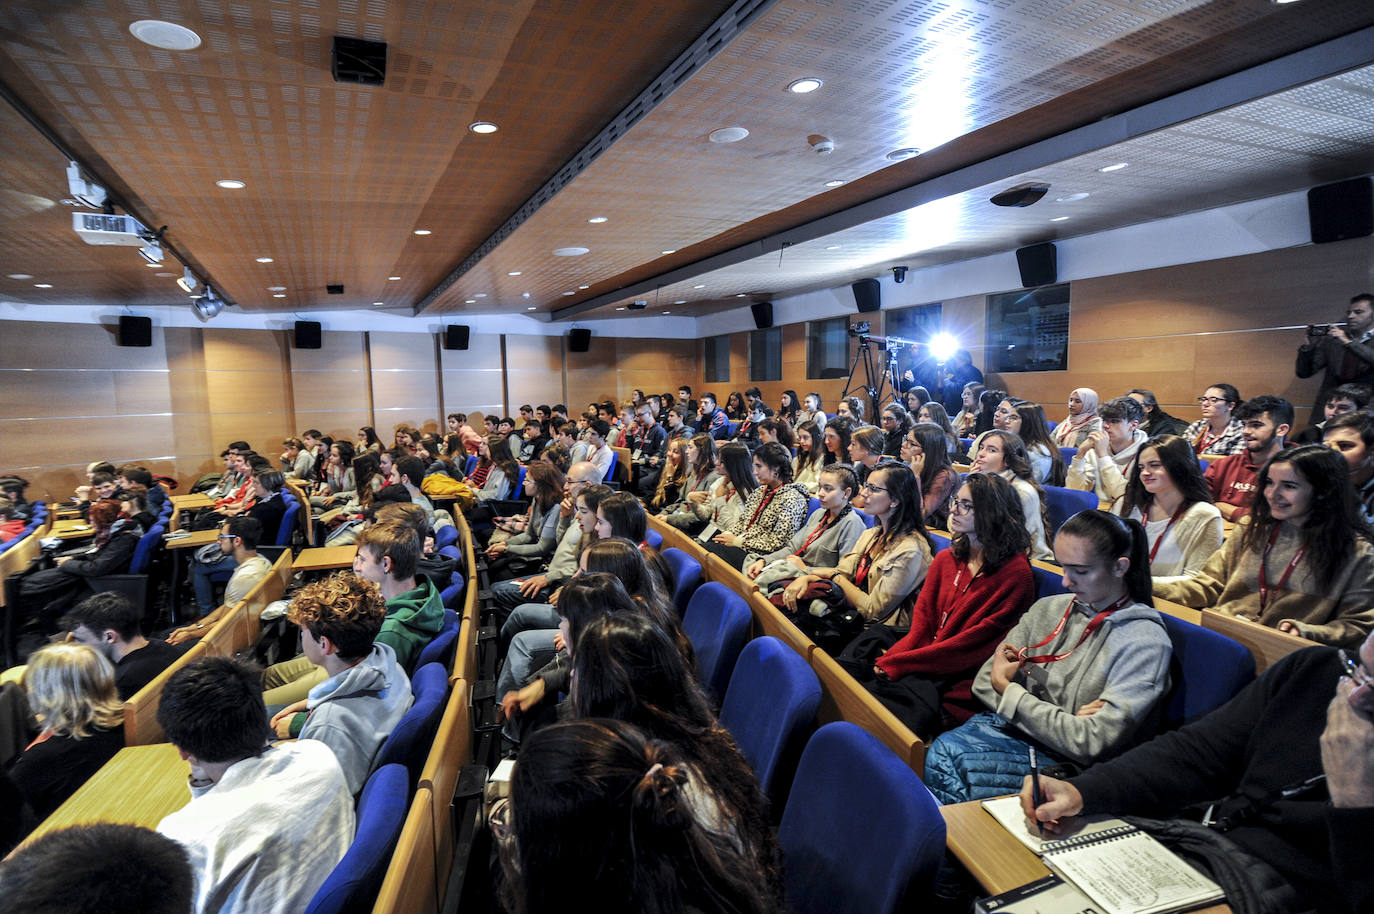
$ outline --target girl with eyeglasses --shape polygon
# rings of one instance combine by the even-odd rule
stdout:
[[[1279,451],[1260,472],[1249,524],[1237,528],[1196,574],[1183,579],[1154,583],[1154,594],[1164,599],[1247,619],[1314,641],[1344,647],[1357,646],[1374,627],[1374,534],[1359,514],[1359,504],[1353,495],[1346,460],[1337,452],[1320,445],[1306,445]]]
[[[863,534],[850,552],[833,568],[818,569],[799,577],[784,589],[783,602],[788,611],[796,613],[801,599],[811,584],[825,580],[831,581],[841,589],[848,604],[867,620],[903,626],[909,622],[913,594],[921,585],[929,568],[933,544],[923,522],[919,485],[910,468],[901,464],[883,464],[874,469],[862,489],[868,500],[867,512],[879,522]]]
[[[969,475],[949,504],[949,526],[954,538],[951,547],[936,554],[913,611],[911,630],[878,656],[870,674],[861,678],[867,688],[917,734],[927,741],[942,730],[961,724],[982,708],[972,696],[973,677],[1033,601],[1035,589],[1028,553],[1031,542],[1022,518],[1020,500],[1010,484],[1000,477],[977,473]]]
[[[1202,417],[1187,426],[1182,435],[1192,445],[1195,455],[1229,455],[1242,453],[1245,449],[1242,424],[1232,417],[1235,408],[1243,401],[1236,387],[1226,383],[1218,383],[1207,388],[1197,400]]]
[[[941,803],[954,803],[1017,792],[1030,769],[1028,749],[1034,746],[1043,767],[1069,763],[1084,767],[1151,737],[1159,702],[1168,689],[1171,642],[1151,599],[1146,533],[1139,524],[1095,509],[1071,517],[1056,535],[1055,552],[1068,593],[1046,597],[1035,602],[978,671],[971,693],[986,709],[934,740],[926,756],[925,782]]]

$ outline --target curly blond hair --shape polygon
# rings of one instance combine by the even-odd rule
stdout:
[[[341,572],[309,584],[299,590],[291,601],[287,616],[289,621],[308,630],[316,640],[326,636],[335,645],[341,658],[355,660],[367,656],[386,615],[386,604],[378,586],[350,572]]]
[[[88,645],[73,643],[59,643],[45,646],[31,655],[24,673],[23,682],[32,709],[45,729],[60,737],[87,738],[96,729],[111,729],[121,725],[123,718],[123,702],[118,698],[114,667],[107,658]]]

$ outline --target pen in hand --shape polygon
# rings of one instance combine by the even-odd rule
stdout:
[[[1037,810],[1043,799],[1039,778],[1038,758],[1035,748],[1032,746],[1028,748],[1029,753],[1030,771],[1032,782],[1032,804]],[[1044,826],[1037,817],[1033,817],[1039,833],[1043,836]]]

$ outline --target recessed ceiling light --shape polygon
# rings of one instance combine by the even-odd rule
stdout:
[[[522,271],[509,271],[507,275],[510,276],[518,276],[522,275]]]
[[[581,256],[589,253],[589,249],[585,247],[575,246],[557,248],[552,251],[554,256],[566,257]]]
[[[735,297],[739,297],[744,298],[742,297],[747,297],[746,293],[737,293]]]
[[[537,306],[530,306],[525,310],[529,311],[533,311],[537,310]]]
[[[383,306],[385,302],[381,301],[374,301],[372,306]]]
[[[566,291],[561,294],[564,296],[572,296],[576,294],[575,291]]]
[[[526,292],[522,292],[522,298],[528,299],[531,298],[531,293],[527,291]]]
[[[664,310],[662,313],[666,315],[671,313],[672,312],[668,310]]]
[[[1128,163],[1120,162],[1099,168],[1098,171],[1102,173],[1108,173],[1118,171],[1128,167]]]
[[[286,297],[285,293],[275,293],[274,292],[273,297],[278,299]]]
[[[387,281],[397,281],[401,280],[402,276],[389,276]]]
[[[153,261],[155,262],[145,262],[145,267],[156,268],[162,268],[162,262]]]
[[[661,251],[661,255],[668,255],[676,252],[676,249],[666,249]]]
[[[475,299],[478,299],[487,297],[487,293],[475,293],[474,296]]]
[[[624,311],[627,309],[624,307],[618,307],[614,310],[619,311]]]
[[[604,223],[608,221],[608,217],[602,216],[595,216],[588,219],[587,221],[592,224],[600,224]]]
[[[1067,221],[1072,217],[1066,216],[1058,216],[1050,219],[1051,222],[1060,222]]]
[[[920,150],[913,147],[905,147],[892,150],[885,155],[886,159],[890,161],[901,161],[920,155]]]
[[[151,46],[166,50],[179,51],[193,50],[201,45],[202,41],[199,35],[190,29],[174,23],[159,20],[146,19],[136,21],[130,24],[129,31],[138,40]]]
[[[694,284],[694,289],[700,289],[705,288],[705,284],[696,284],[695,286]]]
[[[232,179],[222,179],[215,182],[218,187],[225,189],[242,189],[246,187],[246,183],[240,180]]]
[[[267,287],[267,291],[273,292],[286,291],[286,287],[280,286],[273,286],[271,287]]]
[[[686,300],[677,300],[672,304],[677,305],[679,305],[686,304]]]
[[[36,283],[34,288],[45,289],[49,289],[53,287],[52,284],[44,283]]]
[[[500,128],[496,124],[484,121],[477,121],[470,124],[468,128],[471,132],[484,135],[495,133]]]
[[[1075,202],[1086,198],[1091,195],[1087,192],[1079,192],[1059,197],[1056,198],[1056,202]]]
[[[720,144],[728,144],[741,141],[749,136],[749,131],[742,127],[724,127],[711,131],[708,135],[709,142]]]
[[[838,179],[834,179],[826,182],[824,186],[833,188],[844,185],[846,181]]]
[[[465,303],[469,304],[476,303],[476,299],[465,299]]]
[[[841,249],[841,245],[836,244],[834,245],[830,245],[825,248],[825,250],[830,251]]]
[[[793,81],[787,85],[786,90],[795,94],[806,94],[814,91],[820,88],[824,84],[821,79],[813,77],[805,77]]]
[[[174,273],[164,272],[160,272],[155,274],[156,277],[161,278],[172,278],[178,275]]]
[[[431,230],[423,229],[417,229],[412,233],[418,236],[427,236],[432,234]]]
[[[22,280],[29,279],[33,278],[31,274],[21,273],[15,273],[13,274],[9,274],[8,278],[16,280]]]
[[[256,257],[256,262],[265,264],[274,262],[274,259],[270,257]]]
[[[580,290],[584,290],[589,289],[589,285],[581,285],[578,287]]]

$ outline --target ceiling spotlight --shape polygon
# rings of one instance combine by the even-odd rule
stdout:
[[[588,223],[593,224],[602,224],[608,221],[608,217],[602,216],[595,216],[588,219]]]
[[[202,320],[208,320],[218,315],[224,309],[224,303],[215,292],[213,288],[207,285],[203,294],[197,297],[193,304],[193,309]]]
[[[708,138],[710,142],[718,144],[728,144],[741,141],[749,136],[749,132],[746,128],[734,126],[730,127],[719,128],[710,132]]]
[[[83,177],[80,167],[76,161],[70,161],[67,170],[67,175],[70,195],[81,205],[95,209],[102,208],[107,198],[107,192],[103,187]]]
[[[200,46],[202,41],[199,35],[190,29],[175,23],[151,19],[142,19],[130,24],[129,31],[138,40],[153,47],[165,50],[180,51],[192,50]]]
[[[661,251],[661,255],[668,255],[676,253],[676,249],[667,249]]]
[[[564,296],[572,296],[576,294],[576,292],[574,291],[566,291],[561,294]]]
[[[1119,162],[1099,168],[1098,171],[1101,173],[1109,173],[1118,171],[1127,168],[1129,163]]]
[[[53,288],[53,285],[48,283],[37,283],[33,286],[39,289],[49,289]]]
[[[590,288],[589,285],[580,285],[578,288],[581,290],[585,290]]]
[[[507,275],[513,277],[522,275],[522,271],[509,271]]]
[[[554,256],[567,257],[581,256],[589,253],[589,249],[585,247],[575,246],[554,249],[552,252]]]
[[[1031,182],[1010,188],[991,197],[990,202],[996,206],[1005,207],[1017,207],[1021,208],[1030,206],[1042,199],[1051,187],[1046,184],[1039,184]]]
[[[467,128],[474,133],[484,135],[491,134],[497,132],[499,128],[496,124],[484,121],[477,121],[470,124]]]
[[[841,249],[841,245],[837,244],[826,246],[825,250],[830,251]]]
[[[920,155],[920,150],[914,147],[905,147],[892,150],[886,154],[885,158],[890,161],[901,161]]]
[[[272,286],[266,288],[270,292],[282,292],[286,291],[286,287],[282,286]]]
[[[398,281],[403,278],[400,276],[389,276],[387,281]]]
[[[274,293],[272,297],[279,299],[286,297],[285,293]]]
[[[383,306],[384,302],[380,301],[376,301],[372,303],[374,307],[379,306]]]
[[[847,181],[836,179],[825,182],[824,186],[833,188],[844,185]]]
[[[189,267],[186,267],[181,278],[177,279],[177,284],[181,289],[188,294],[194,292],[198,285],[198,281]]]
[[[215,182],[218,187],[225,189],[244,189],[246,185],[244,181],[233,179],[222,179]]]
[[[274,259],[270,257],[256,257],[256,262],[264,264],[269,263],[273,263]]]
[[[139,250],[140,255],[150,266],[160,266],[163,258],[163,252],[161,246],[155,241],[147,241]]]
[[[1075,202],[1086,198],[1091,195],[1087,192],[1078,192],[1055,198],[1055,202]]]
[[[422,229],[417,229],[412,233],[418,236],[427,236],[432,234],[432,230]]]
[[[474,293],[474,299],[479,299],[487,297],[487,293]],[[398,278],[400,277],[395,277]]]
[[[144,265],[149,268],[153,268],[157,269],[162,267],[161,261],[147,261]]]
[[[705,288],[705,284],[697,284],[692,288],[697,289],[701,289]]]
[[[1067,221],[1072,217],[1066,216],[1058,216],[1050,219],[1051,222],[1060,222]]]
[[[679,305],[686,304],[686,300],[677,300],[672,304],[677,305]]]
[[[533,311],[537,310],[537,306],[530,306],[525,310],[529,311]]]
[[[467,304],[471,304],[476,303],[476,299],[465,299],[465,303]]]
[[[8,278],[16,280],[24,280],[33,278],[32,274],[20,273],[15,273],[11,274],[8,274]]]
[[[823,83],[821,79],[813,77],[808,77],[795,80],[786,86],[787,91],[796,94],[807,94],[813,92],[822,87]]]
[[[647,308],[648,304],[647,300],[636,300],[628,305],[629,310],[642,310]]]

